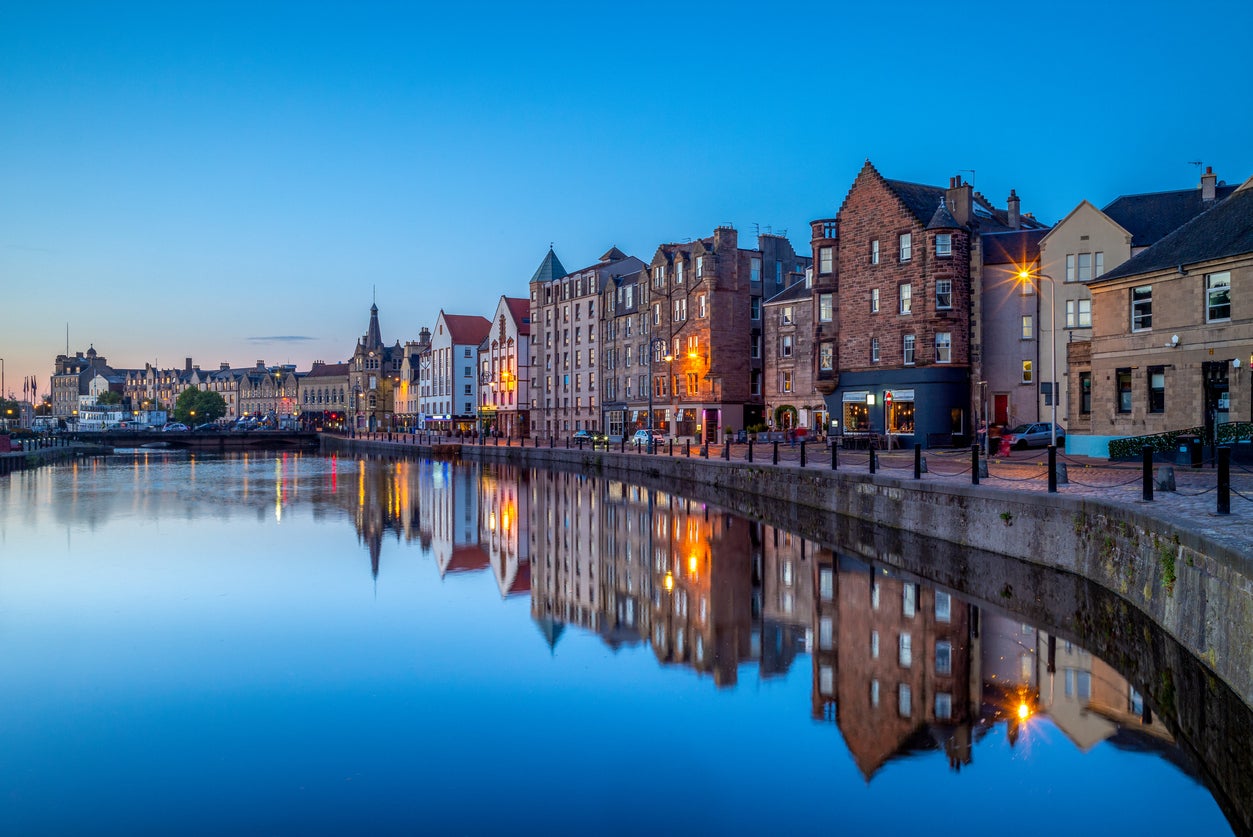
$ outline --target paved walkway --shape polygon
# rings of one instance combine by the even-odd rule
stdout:
[[[1233,462],[1231,468],[1230,514],[1217,514],[1217,469],[1157,464],[1154,468],[1173,467],[1176,491],[1155,490],[1153,502],[1143,501],[1142,465],[1069,455],[1059,450],[1058,462],[1066,465],[1068,482],[1058,485],[1058,494],[1096,498],[1129,506],[1220,542],[1253,558],[1253,468]],[[1048,492],[1047,450],[1037,449],[987,459],[988,476],[980,478],[981,485],[1020,491]],[[953,484],[971,484],[971,451],[961,449],[924,451],[926,470],[920,481]],[[913,479],[914,457],[910,451],[876,451],[878,473],[903,479]],[[837,450],[838,471],[869,472],[868,450]],[[812,442],[806,445],[806,469],[831,469],[831,450],[825,444]],[[463,442],[455,438],[394,434],[389,438],[398,445]],[[779,467],[800,467],[800,446],[778,444]],[[767,443],[753,445],[754,464],[773,464],[774,446]],[[685,445],[659,445],[655,456],[684,456]],[[748,444],[731,445],[730,461],[748,461]],[[723,459],[723,445],[710,445],[709,459]],[[363,440],[388,441],[389,433],[361,434]],[[639,456],[650,455],[627,444],[624,455]],[[694,458],[702,455],[700,447],[692,445],[685,451]],[[566,448],[566,440],[560,439],[553,446]],[[538,447],[548,447],[547,439],[540,439]],[[507,440],[499,439],[495,443],[503,447]],[[612,446],[610,452],[620,452],[620,446]],[[526,446],[537,445],[532,438]]]

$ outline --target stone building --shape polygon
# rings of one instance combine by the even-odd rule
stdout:
[[[1037,392],[1048,384],[1040,381],[1041,351],[1038,338],[1042,295],[1038,281],[1021,279],[1022,269],[1039,261],[1039,240],[1048,232],[1042,228],[991,233],[981,236],[983,258],[981,308],[986,315],[981,318],[983,328],[982,377],[974,382],[975,416],[987,416],[991,436],[998,437],[1002,429],[1049,418],[1049,414],[1040,412]]]
[[[377,304],[372,304],[367,332],[358,340],[349,364],[348,379],[348,422],[357,431],[391,430],[392,425],[393,390],[399,379],[403,351],[398,340],[393,346],[384,345],[379,324]]]
[[[828,418],[824,395],[815,387],[815,373],[825,365],[828,371],[834,357],[815,358],[815,303],[823,307],[816,315],[827,318],[822,322],[829,323],[833,318],[833,294],[825,294],[819,299],[813,295],[809,279],[797,281],[765,301],[762,320],[763,326],[764,388],[766,423],[770,430],[792,430],[803,428],[813,435],[826,432]]]
[[[114,370],[108,364],[106,358],[99,355],[91,345],[86,352],[78,352],[74,355],[58,355],[55,360],[54,370],[51,380],[51,396],[53,416],[63,419],[72,419],[78,411],[80,396],[87,394],[89,382],[98,375],[109,376],[114,374]]]
[[[551,249],[530,281],[530,402],[535,431],[539,435],[567,435],[580,430],[600,430],[603,425],[602,402],[598,388],[598,349],[600,345],[604,294],[615,278],[639,272],[644,262],[613,247],[602,255],[596,263],[568,273]]]
[[[313,362],[310,371],[300,377],[299,384],[302,423],[307,427],[318,427],[337,430],[345,427],[349,403],[349,362],[329,363],[319,360]]]
[[[294,365],[286,364],[267,366],[263,360],[258,360],[252,369],[242,370],[238,378],[240,416],[255,419],[277,425],[282,425],[295,419],[300,410],[299,389],[299,379]]]
[[[612,436],[620,425],[624,434],[647,426],[664,430],[669,436],[697,441],[720,441],[725,433],[764,422],[762,305],[765,298],[785,289],[789,274],[804,273],[810,258],[796,255],[786,237],[769,234],[758,235],[757,249],[739,249],[736,229],[720,226],[712,236],[691,242],[660,244],[643,274],[622,278],[607,292],[602,360],[606,425]]]
[[[984,381],[985,319],[999,314],[983,308],[983,234],[1044,227],[1031,217],[1019,214],[1017,197],[1011,193],[1009,208],[998,209],[959,177],[951,178],[947,188],[886,179],[867,161],[857,176],[835,218],[811,222],[815,265],[813,292],[815,299],[835,293],[836,319],[815,325],[818,387],[832,390],[827,398],[832,417],[845,436],[877,438],[894,445],[965,445],[974,435],[980,407],[977,382]],[[834,357],[834,373],[821,368],[827,357]]]
[[[1089,366],[1084,366],[1078,351],[1072,357],[1070,396],[1077,408],[1074,425],[1085,437],[1085,453],[1107,456],[1111,439],[1199,427],[1211,439],[1216,428],[1230,421],[1250,421],[1252,408],[1249,366],[1253,364],[1253,289],[1253,179],[1248,180],[1227,197],[1087,286],[1092,295],[1093,330]]]
[[[420,330],[418,341],[406,341],[401,352],[401,361],[396,384],[393,391],[393,424],[395,429],[404,432],[413,432],[421,426],[420,415],[420,371],[422,359],[430,349],[430,330],[424,327]]]

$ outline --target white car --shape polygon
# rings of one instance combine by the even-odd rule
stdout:
[[[651,437],[655,445],[664,444],[666,440],[664,433],[658,430],[638,429],[633,435],[630,443],[634,446],[639,447],[647,445]]]
[[[186,424],[179,422],[172,422],[166,424],[163,428],[163,432],[188,432],[189,428]]]

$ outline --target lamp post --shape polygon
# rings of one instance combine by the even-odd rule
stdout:
[[[1050,446],[1056,449],[1057,441],[1057,407],[1058,397],[1056,359],[1057,361],[1057,336],[1056,331],[1055,282],[1054,278],[1047,274],[1037,273],[1035,283],[1038,292],[1038,279],[1048,279],[1050,290],[1050,340],[1051,344],[1050,389],[1051,418],[1050,427]],[[1027,268],[1023,268],[1019,272],[1018,276],[1021,281],[1028,282],[1033,282],[1031,271]]]

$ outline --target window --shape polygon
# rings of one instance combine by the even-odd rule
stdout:
[[[871,240],[870,257],[870,262],[872,265],[876,265],[880,263],[880,244],[878,239]]]
[[[1165,366],[1149,366],[1148,371],[1148,413],[1164,413],[1165,391],[1164,376]]]
[[[1081,372],[1079,375],[1080,399],[1079,410],[1081,414],[1091,414],[1091,372]]]
[[[878,659],[880,651],[880,641],[879,632],[876,630],[872,630],[870,638],[870,655],[872,659]]]
[[[871,337],[870,354],[870,359],[872,363],[878,363],[880,360],[880,346],[878,337]]]
[[[952,283],[951,279],[938,279],[936,282],[936,310],[952,309]]]
[[[905,584],[902,588],[902,612],[903,616],[912,618],[916,614],[917,592],[917,587],[913,584]]]
[[[819,294],[819,322],[833,322],[833,294],[827,293]]]
[[[1033,380],[1033,360],[1022,360],[1022,372],[1021,379],[1022,383],[1031,383]]]
[[[1091,299],[1086,299],[1066,300],[1066,328],[1086,328],[1091,327]]]
[[[754,296],[750,298],[750,315],[752,320],[759,320],[761,317],[761,298]]]
[[[704,273],[704,256],[697,256],[696,261],[696,277],[699,278],[703,277]]]
[[[1206,322],[1230,320],[1231,316],[1230,295],[1230,272],[1224,272],[1206,275]]]
[[[936,674],[948,675],[952,673],[952,646],[951,642],[945,641],[937,641],[936,646],[935,668]]]
[[[951,622],[951,596],[948,592],[936,591],[935,596],[935,617],[937,622]]]
[[[794,318],[794,306],[789,305],[780,307],[780,316],[779,325],[784,326],[792,325],[795,323]]]
[[[825,342],[820,345],[819,354],[819,372],[831,372],[834,368],[834,344],[830,342]]]
[[[793,352],[793,335],[785,335],[781,337],[780,348],[780,356],[783,358],[788,358],[792,356]]]
[[[686,374],[687,395],[699,395],[699,389],[698,374],[694,372],[690,372]]]
[[[1065,258],[1065,282],[1074,282],[1076,278],[1075,254],[1067,254]]]
[[[760,335],[754,335],[750,337],[750,357],[756,359],[761,357],[761,341],[762,339]]]
[[[1078,281],[1084,282],[1092,280],[1092,253],[1081,253],[1077,255],[1077,275]]]
[[[1122,413],[1130,413],[1132,410],[1132,377],[1130,368],[1118,368],[1116,372],[1117,412]]]
[[[819,274],[831,274],[833,271],[833,248],[830,246],[823,246],[818,248]]]
[[[898,645],[898,661],[901,667],[909,668],[912,664],[912,636],[908,633],[902,633],[899,638]]]
[[[687,317],[687,299],[685,298],[674,300],[674,312],[673,319],[677,322],[685,321]]]
[[[952,697],[951,693],[942,693],[936,693],[935,700],[935,715],[938,720],[947,720],[952,718]]]
[[[1152,286],[1142,286],[1131,289],[1131,323],[1133,332],[1150,330],[1152,326]]]
[[[946,257],[951,256],[951,234],[947,233],[940,233],[936,235],[935,244],[935,250],[937,257]]]
[[[698,317],[702,319],[708,317],[707,294],[701,294],[697,297],[698,307]]]
[[[915,361],[915,335],[909,334],[903,336],[903,365],[914,365]]]
[[[1104,271],[1104,263],[1103,252],[1098,251],[1093,254],[1094,259],[1093,276],[1095,278],[1099,277]]]
[[[900,684],[898,688],[898,710],[900,715],[907,718],[911,716],[912,710],[912,695],[910,686],[906,684]]]
[[[781,392],[786,393],[791,393],[793,390],[793,371],[783,371],[781,374]]]
[[[1033,327],[1033,315],[1023,315],[1021,319],[1021,339],[1026,340],[1030,340],[1034,338]]]
[[[871,290],[870,309],[871,313],[878,313],[880,309],[880,291],[877,287]]]
[[[899,261],[903,262],[908,261],[912,258],[912,233],[902,233],[899,237]]]
[[[912,309],[912,285],[909,283],[905,283],[899,286],[899,311],[902,315],[911,313]]]
[[[684,262],[676,262],[674,266],[675,272],[675,284],[683,284],[684,280]]]
[[[775,265],[775,281],[777,285],[783,283],[783,262],[780,260],[776,260]]]
[[[871,680],[870,689],[870,700],[871,706],[876,707],[879,705],[880,699],[880,685],[878,679]]]
[[[946,364],[952,362],[952,354],[951,333],[943,332],[935,334],[935,355],[936,363],[942,363]]]

